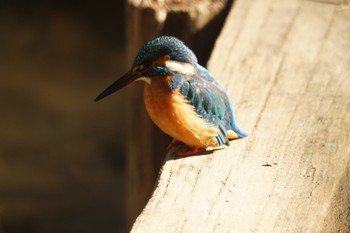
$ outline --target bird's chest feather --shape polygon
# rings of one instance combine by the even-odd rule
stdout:
[[[146,108],[149,115],[156,125],[166,133],[171,136],[189,145],[194,146],[206,147],[209,146],[215,146],[216,143],[215,138],[218,132],[216,128],[206,122],[196,113],[194,109],[177,89],[172,90],[168,87],[170,82],[172,81],[172,76],[166,77],[153,77],[151,84],[145,84],[144,93],[144,99]]]
[[[172,104],[173,95],[173,91],[169,90],[168,85],[169,82],[171,82],[171,77],[153,77],[151,83],[149,84],[145,84],[144,91],[144,98],[147,110],[153,112],[161,114],[165,111],[158,111],[160,107],[164,107],[169,108]]]

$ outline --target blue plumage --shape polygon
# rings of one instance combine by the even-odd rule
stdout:
[[[195,55],[183,42],[173,37],[166,36],[162,36],[150,41],[145,44],[139,51],[135,58],[133,63],[133,67],[146,64],[150,65],[151,62],[163,56],[168,55],[170,56],[171,60],[173,60],[195,64],[197,63],[197,59]]]
[[[225,118],[225,122],[227,122],[226,129],[231,129],[238,134],[238,136],[242,137],[246,137],[248,134],[239,128],[236,123],[234,116],[233,110],[232,103],[230,100],[226,90],[213,76],[208,70],[203,67],[199,65],[197,65],[197,69],[198,75],[199,76],[205,79],[214,83],[218,88],[222,99],[225,100],[225,107],[226,111]]]

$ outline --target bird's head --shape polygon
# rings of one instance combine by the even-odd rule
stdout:
[[[95,100],[95,102],[117,91],[131,83],[137,80],[142,80],[149,84],[151,83],[153,77],[168,76],[177,72],[182,74],[193,75],[195,71],[195,64],[197,63],[197,59],[193,52],[181,41],[174,37],[166,36],[160,36],[148,42],[140,49],[135,58],[131,69],[100,94]]]

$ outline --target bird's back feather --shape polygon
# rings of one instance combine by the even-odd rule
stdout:
[[[188,100],[191,105],[193,105],[196,112],[202,119],[218,128],[218,134],[216,138],[218,145],[227,144],[228,142],[228,138],[236,137],[244,137],[248,135],[238,127],[235,121],[231,102],[224,87],[218,83],[214,77],[204,68],[198,65],[196,75],[191,77],[179,74],[174,74],[174,82],[177,82],[181,94]]]

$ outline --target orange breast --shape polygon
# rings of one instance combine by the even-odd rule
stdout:
[[[144,99],[146,108],[149,115],[156,125],[163,131],[174,138],[190,146],[208,147],[212,147],[217,145],[215,137],[218,135],[218,129],[212,125],[206,122],[196,114],[195,110],[181,94],[178,90],[169,91],[168,82],[170,82],[172,77],[168,77],[152,77],[151,84],[145,84],[144,93]]]

